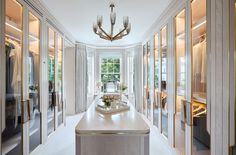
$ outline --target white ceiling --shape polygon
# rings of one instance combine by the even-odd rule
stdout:
[[[103,21],[104,29],[109,32],[110,28],[110,21],[109,17],[110,11],[109,5],[110,1],[108,0],[42,0],[49,10],[64,27],[74,36],[77,41],[98,46],[123,46],[138,43],[142,41],[142,38],[145,33],[151,26],[159,16],[162,12],[172,0],[115,0],[116,7],[115,9],[117,16],[117,21],[115,27],[115,31],[117,31],[124,26],[122,22],[124,16],[129,16],[130,20],[132,26],[130,34],[121,40],[112,42],[102,40],[98,36],[94,34],[92,28],[93,22],[95,22],[98,14],[103,16]]]

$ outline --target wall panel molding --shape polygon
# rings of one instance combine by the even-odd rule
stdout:
[[[208,21],[211,26],[211,29],[208,29],[208,43],[210,43],[210,49],[208,57],[208,61],[211,63],[209,69],[211,73],[209,81],[210,87],[211,92],[210,92],[211,106],[210,104],[211,110],[211,155],[225,155],[229,154],[229,56],[229,0],[210,0],[208,7],[210,11],[209,21]]]

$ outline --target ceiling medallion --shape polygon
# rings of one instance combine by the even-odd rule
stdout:
[[[110,6],[111,11],[110,16],[111,28],[110,33],[108,33],[102,28],[103,18],[102,16],[97,16],[97,25],[95,22],[93,25],[93,30],[95,34],[99,35],[100,38],[111,41],[122,39],[122,38],[130,33],[131,28],[131,24],[129,22],[129,17],[127,16],[123,17],[123,24],[124,28],[119,31],[120,32],[115,35],[114,34],[114,27],[116,20],[116,13],[114,11],[115,6],[114,3],[111,3]]]

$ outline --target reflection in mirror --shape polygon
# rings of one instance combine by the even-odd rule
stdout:
[[[55,84],[55,36],[56,36],[54,31],[53,30],[49,28],[48,31],[48,84],[49,90],[48,88],[49,93],[48,102],[48,109],[47,113],[48,121],[48,135],[52,133],[55,129],[55,107],[56,101]]]
[[[57,73],[57,81],[58,97],[58,126],[62,124],[63,120],[63,116],[62,112],[63,108],[63,86],[62,79],[63,67],[62,69],[63,63],[63,40],[61,36],[58,36],[58,59],[57,63],[58,61],[57,70],[58,70]]]
[[[153,122],[156,127],[159,127],[159,120],[160,108],[159,110],[160,106],[159,106],[160,104],[160,98],[159,81],[159,72],[160,68],[159,63],[159,45],[158,41],[159,41],[158,35],[157,33],[154,37],[154,96],[153,113]]]
[[[175,79],[176,85],[175,92],[176,90],[175,105],[175,146],[179,152],[179,154],[184,155],[185,151],[185,105],[184,105],[186,97],[186,91],[185,93],[186,87],[186,65],[185,42],[186,44],[185,29],[186,22],[185,19],[185,10],[182,10],[175,18],[175,69]]]
[[[206,99],[207,93],[206,95],[207,77],[207,50],[206,45],[207,47],[206,36],[206,0],[195,0],[191,2],[192,20],[192,102],[193,108],[192,119],[194,124],[192,128],[193,134],[193,154],[195,155],[210,154],[210,136],[207,130],[207,116]]]
[[[38,18],[36,17],[31,13],[29,13],[29,42],[28,71],[28,91],[30,102],[31,119],[30,122],[30,152],[32,152],[41,142],[41,117],[40,112],[39,89],[40,59],[40,22]]]
[[[161,110],[162,128],[162,132],[164,136],[168,137],[168,111],[167,94],[167,26],[165,26],[165,27],[161,29]]]
[[[148,96],[147,87],[147,48],[145,44],[143,47],[143,89],[144,87],[143,92],[143,114],[146,115],[147,113],[147,94]]]
[[[2,134],[2,143],[1,141],[2,147],[2,154],[11,155],[22,155],[22,122],[21,124],[22,116],[21,102],[22,100],[22,46],[23,26],[22,21],[23,23],[23,10],[22,5],[15,0],[6,0],[5,7],[6,7],[5,14],[5,57],[4,59],[6,64],[4,73],[6,78],[5,85],[5,102],[2,106],[4,114],[2,116],[2,130],[1,128]]]
[[[150,59],[151,55],[150,46],[150,42],[147,42],[146,47],[147,45],[147,94],[146,98],[147,96],[147,102],[146,100],[147,104],[147,117],[150,121],[151,119],[151,101],[150,94],[151,82],[151,78],[150,80],[151,76],[151,68]]]

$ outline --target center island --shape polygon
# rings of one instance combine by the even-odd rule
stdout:
[[[96,110],[96,105],[100,99],[98,96],[93,102],[81,120],[76,127],[75,131],[76,135],[76,155],[149,155],[149,137],[150,129],[146,122],[144,121],[142,117],[134,108],[131,103],[127,99],[126,102],[131,108],[128,110],[113,114],[102,114]]]

